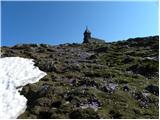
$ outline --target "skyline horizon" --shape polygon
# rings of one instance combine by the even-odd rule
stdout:
[[[30,42],[25,43],[25,42],[13,44],[14,45],[1,45],[0,43],[0,47],[6,46],[10,47],[21,44],[44,44],[56,46],[57,45],[70,44],[74,44],[74,43],[78,44],[82,44],[83,43],[83,39],[79,42],[69,42],[71,43],[67,42],[56,44],[54,44],[50,43],[52,44],[46,43],[38,43],[32,42],[28,43]],[[97,38],[103,40],[107,43],[109,43],[121,41],[125,41],[129,39],[142,38],[148,37],[159,36],[159,34],[154,34],[156,35],[141,36],[134,37],[130,37],[125,39],[121,39],[110,41],[104,40],[106,39],[95,37],[97,36],[92,36],[93,38]]]
[[[86,2],[82,1],[77,2],[73,1],[69,2],[63,1],[65,2],[51,1],[47,2],[43,1],[38,2],[34,1],[33,2],[29,1],[13,1],[2,1],[2,27],[1,46],[11,46],[22,43],[35,43],[40,44],[40,43],[56,45],[67,43],[82,43],[83,39],[83,33],[87,25],[93,36],[94,37],[105,40],[107,42],[111,42],[115,41],[126,40],[130,38],[142,37],[153,36],[159,35],[158,30],[158,1],[148,2],[118,2],[96,1],[92,2],[90,1]]]

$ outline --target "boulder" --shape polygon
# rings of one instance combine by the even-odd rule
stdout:
[[[37,62],[36,61],[36,66],[38,66],[40,70],[47,72],[51,72],[56,71],[56,68],[54,64],[54,61],[48,60],[41,60]]]
[[[109,93],[113,93],[116,89],[116,87],[119,85],[112,83],[108,83],[110,84],[106,85],[102,88],[103,90],[104,91]]]
[[[148,85],[146,88],[146,90],[147,90],[153,94],[157,96],[159,96],[159,87],[156,85],[150,84],[152,85]]]
[[[150,103],[150,97],[149,99],[148,94],[138,91],[138,92],[133,93],[134,100],[135,98],[139,103],[140,106],[144,108],[148,107]]]
[[[124,85],[123,87],[123,91],[129,91],[130,90],[128,86],[129,85]]]

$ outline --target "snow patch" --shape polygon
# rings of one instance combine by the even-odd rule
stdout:
[[[17,57],[7,57],[3,58],[0,58],[0,119],[5,119],[10,118],[14,119],[24,112],[27,106],[26,107],[27,100],[24,96],[19,94],[17,87],[21,87],[26,85],[30,83],[34,83],[39,81],[40,79],[46,75],[46,73],[39,70],[39,68],[34,66],[34,63],[32,59],[28,59]]]

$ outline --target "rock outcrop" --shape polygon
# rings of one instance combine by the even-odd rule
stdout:
[[[26,85],[21,92],[28,100],[26,111],[18,118],[29,118],[33,119],[37,118],[41,119],[46,118],[60,119],[75,118],[98,118],[121,118],[123,119],[128,118],[133,119],[137,118],[150,119],[154,118],[159,119],[158,103],[159,105],[159,85],[158,68],[159,64],[158,60],[159,50],[159,40],[158,36],[131,39],[127,40],[109,43],[99,42],[91,43],[93,40],[91,36],[86,36],[89,41],[85,41],[84,44],[64,44],[56,46],[42,44],[36,45],[38,44],[19,45],[11,47],[1,47],[2,51],[2,57],[10,56],[17,56],[25,58],[32,58],[38,67],[48,74],[37,83]]]

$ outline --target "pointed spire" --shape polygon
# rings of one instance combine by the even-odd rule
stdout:
[[[86,24],[86,30],[88,30],[88,26]]]
[[[87,25],[86,24],[86,28],[85,32],[87,33],[91,33],[89,30]]]
[[[83,41],[84,39],[83,43],[89,43],[89,42],[91,38],[91,33],[88,28],[88,27],[87,25],[84,33],[83,32],[84,36],[84,37]]]

